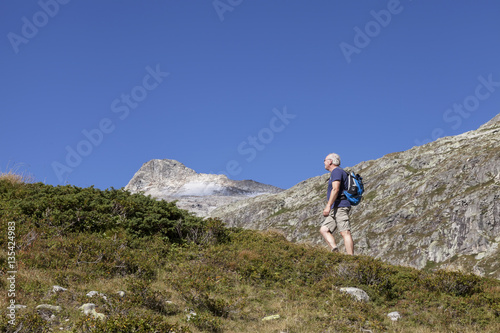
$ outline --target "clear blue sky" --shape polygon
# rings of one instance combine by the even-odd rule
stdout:
[[[101,189],[125,186],[142,164],[152,159],[175,159],[200,173],[227,173],[233,179],[250,179],[287,189],[308,178],[323,174],[323,160],[326,154],[336,151],[342,158],[342,166],[349,166],[393,152],[405,150],[443,136],[455,135],[477,128],[500,112],[500,1],[476,1],[387,0],[382,1],[238,0],[203,1],[75,0],[7,1],[0,1],[0,111],[0,165],[2,172],[14,167],[19,171],[33,174],[37,180],[50,184],[70,184],[82,187],[93,185]]]

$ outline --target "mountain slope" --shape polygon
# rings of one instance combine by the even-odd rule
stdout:
[[[253,196],[266,193],[277,193],[283,190],[276,187],[249,180],[237,181],[228,179],[225,175],[206,174],[198,173],[178,161],[166,159],[154,159],[144,164],[136,173],[125,188],[133,193],[142,192],[153,197],[170,201],[176,200],[179,208],[188,210],[200,216],[205,216],[214,209],[219,206]]]
[[[366,188],[363,202],[354,208],[351,214],[354,240],[357,253],[372,256],[393,264],[406,265],[418,268],[448,267],[454,269],[463,269],[483,275],[500,278],[500,177],[500,116],[496,117],[476,130],[452,137],[446,137],[422,146],[414,147],[407,151],[389,154],[379,159],[360,163],[352,168],[364,177]],[[323,243],[318,231],[325,200],[327,174],[306,180],[281,193],[247,199],[214,210],[210,216],[219,217],[230,226],[236,226],[254,229],[280,229],[290,241]]]

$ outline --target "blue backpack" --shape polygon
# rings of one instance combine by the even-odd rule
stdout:
[[[361,202],[362,198],[362,194],[364,193],[364,186],[362,178],[359,174],[354,175],[354,172],[348,173],[346,172],[348,179],[348,187],[343,192],[343,194],[350,203],[352,205],[357,205]]]

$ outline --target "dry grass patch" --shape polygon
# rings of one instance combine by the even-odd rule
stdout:
[[[0,172],[0,180],[5,180],[13,184],[21,184],[34,183],[35,181],[35,177],[31,174],[25,171],[22,171],[22,165],[18,165],[11,168],[7,167],[8,171],[2,172]]]

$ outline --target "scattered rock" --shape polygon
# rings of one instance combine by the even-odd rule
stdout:
[[[196,316],[197,315],[196,312],[192,311],[190,311],[188,315],[187,313],[187,320],[188,322],[191,318]]]
[[[267,316],[262,319],[262,321],[265,321],[279,319],[280,317],[280,315],[270,315],[272,316]]]
[[[99,313],[95,310],[96,306],[95,304],[91,303],[87,303],[85,304],[84,304],[79,308],[85,316],[86,315],[90,315],[94,317],[95,318],[100,319],[102,320],[106,318],[105,314]]]
[[[87,304],[83,304],[79,309],[86,315],[90,314],[93,311],[91,310],[95,310],[95,304],[91,303],[85,303]]]
[[[67,288],[62,287],[57,285],[54,285],[52,290],[54,293],[67,291]]]
[[[368,302],[370,298],[369,297],[367,293],[361,289],[352,287],[347,287],[343,288],[340,288],[340,291],[347,293],[351,295],[357,299],[359,301],[361,301]]]
[[[36,307],[37,312],[42,319],[48,322],[56,322],[56,317],[53,312],[59,312],[63,309],[61,308],[63,307],[46,304],[41,304]]]
[[[97,291],[91,291],[85,295],[88,297],[99,296],[103,298],[106,302],[107,300],[106,294],[105,296],[104,294]]]
[[[53,322],[56,320],[56,316],[49,311],[45,310],[41,310],[37,311],[39,316],[44,320],[48,322]]]
[[[400,316],[399,312],[395,311],[396,312],[392,312],[387,315],[392,321],[396,321],[400,319],[401,318],[401,314]]]
[[[62,307],[61,306],[57,306],[46,304],[41,304],[36,307],[36,310],[47,310],[56,312],[60,312],[62,309]]]

